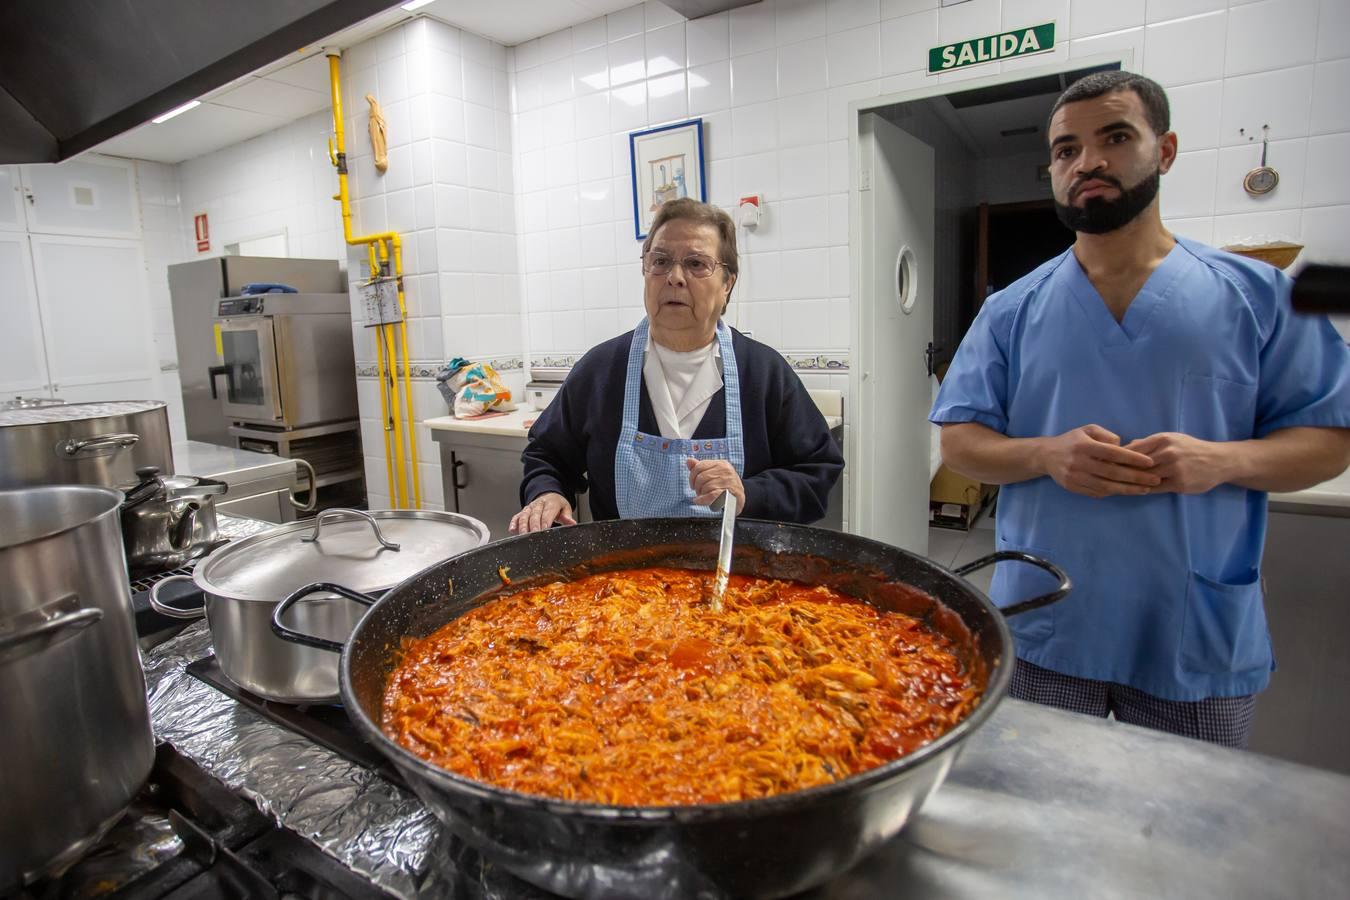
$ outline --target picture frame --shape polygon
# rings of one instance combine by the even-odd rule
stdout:
[[[689,196],[707,203],[707,190],[703,153],[703,123],[700,117],[630,133],[630,165],[633,199],[635,238],[641,241],[646,238],[657,208],[667,200]]]

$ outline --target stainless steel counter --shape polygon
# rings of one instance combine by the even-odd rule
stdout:
[[[217,510],[262,519],[274,523],[292,521],[296,516],[287,498],[297,486],[296,461],[285,457],[194,441],[173,444],[174,463],[178,474],[215,478],[229,485],[227,494],[216,503]]]
[[[1343,896],[1350,875],[1350,777],[1229,750],[1129,726],[1008,700],[971,740],[946,781],[900,838],[812,897],[869,900],[873,898],[1112,897],[1246,898]],[[148,655],[147,672],[155,733],[273,815],[385,889],[404,897],[480,896],[533,897],[536,891],[515,892],[499,874],[497,888],[485,870],[467,874],[440,866],[439,826],[416,799],[358,767],[257,715],[181,670],[209,650],[209,635],[198,624]]]

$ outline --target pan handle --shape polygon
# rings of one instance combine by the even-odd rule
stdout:
[[[281,639],[289,642],[337,653],[341,653],[345,647],[342,643],[298,632],[282,624],[282,618],[285,612],[298,601],[309,595],[322,592],[334,593],[367,606],[375,605],[376,598],[360,593],[339,585],[321,582],[316,582],[305,586],[292,593],[279,603],[274,610],[271,619],[273,632]]]
[[[54,609],[75,606],[74,610],[18,628],[0,635],[0,663],[13,661],[47,649],[68,639],[101,620],[103,613],[99,608],[78,608],[79,601],[76,595],[70,594],[50,606]]]
[[[149,604],[155,612],[174,618],[187,619],[201,618],[205,613],[205,596],[203,593],[202,604],[194,608],[181,608],[170,605],[161,599],[161,592],[168,584],[176,582],[193,582],[193,575],[172,575],[155,582],[152,586],[148,598]]]
[[[996,552],[976,560],[955,570],[954,574],[961,576],[1001,561],[1019,561],[1041,568],[1059,580],[1059,586],[1049,593],[999,609],[1005,618],[1050,605],[1059,601],[1069,594],[1073,586],[1070,577],[1057,566],[1039,557],[1020,551],[1005,550]]]

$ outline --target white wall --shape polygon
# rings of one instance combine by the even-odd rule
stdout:
[[[184,259],[187,252],[180,211],[178,166],[138,160],[135,167],[147,277],[146,286],[153,325],[153,334],[158,366],[158,399],[167,402],[172,436],[175,441],[187,440],[166,267]]]
[[[342,59],[343,99],[354,235],[393,230],[402,235],[415,415],[418,420],[448,412],[429,374],[452,355],[490,359],[500,366],[510,386],[524,395],[523,337],[513,203],[511,142],[505,47],[429,19],[415,19],[348,50]],[[194,213],[209,212],[214,254],[225,244],[285,228],[292,256],[339,259],[358,283],[368,276],[364,248],[344,246],[335,172],[327,157],[332,115],[325,111],[263,136],[182,164],[182,219],[190,229]],[[370,506],[389,507],[373,330],[365,328],[360,307],[353,301],[353,338],[358,372],[358,394]],[[443,496],[436,448],[426,427],[418,427],[423,506],[441,509]],[[389,168],[383,175],[375,170],[368,131],[367,92],[379,99],[387,125]]]
[[[430,375],[447,359],[457,356],[488,360],[496,366],[517,396],[523,398],[525,378],[523,327],[513,194],[512,153],[506,47],[429,19],[418,19],[347,51],[343,61],[344,97],[355,234],[392,229],[402,234],[410,353],[416,378],[413,387],[418,420],[449,412]],[[377,380],[363,376],[357,381],[371,507],[388,506]],[[419,468],[424,508],[441,508],[443,495],[438,453],[427,428],[418,425]],[[381,175],[375,169],[369,143],[367,92],[379,98],[388,127],[388,171]],[[374,332],[357,326],[356,359],[365,372],[375,365]],[[364,278],[364,248],[353,248],[348,270]]]
[[[331,132],[331,115],[319,112],[269,133],[178,165],[184,238],[191,236],[194,215],[208,213],[211,245],[208,251],[197,253],[195,242],[184,246],[186,260],[223,255],[225,245],[284,230],[290,257],[345,260],[338,204],[330,198],[336,191],[336,176],[328,160],[326,143]]]
[[[1350,4],[1342,0],[1265,0],[1261,2],[1134,0],[978,0],[940,9],[938,0],[769,0],[687,23],[655,2],[632,8],[515,47],[513,73],[530,351],[575,352],[631,326],[639,313],[640,280],[632,231],[627,131],[692,116],[704,117],[710,199],[726,207],[742,194],[758,192],[767,196],[767,223],[741,246],[749,276],[732,301],[740,325],[783,351],[847,350],[847,105],[852,100],[1130,48],[1135,67],[1168,87],[1183,155],[1163,185],[1164,214],[1171,228],[1217,245],[1245,234],[1269,233],[1303,241],[1312,257],[1350,253],[1350,104]],[[1054,20],[1059,42],[1053,53],[937,76],[924,74],[928,47]],[[1257,163],[1258,151],[1237,133],[1272,125],[1271,163],[1281,171],[1281,187],[1264,198],[1250,198],[1241,189],[1241,175]]]
[[[1037,180],[1037,167],[1048,162],[1048,153],[1037,151],[976,160],[974,164],[977,202],[996,204],[1053,199],[1050,181]]]
[[[729,209],[741,194],[760,193],[766,201],[758,230],[740,233],[741,275],[728,315],[731,323],[814,369],[799,368],[810,386],[846,389],[846,375],[827,376],[820,355],[842,361],[848,348],[847,143],[842,114],[843,92],[830,92],[829,65],[834,62],[837,82],[847,83],[866,70],[854,68],[849,29],[858,12],[841,7],[828,14],[825,3],[763,3],[687,23],[660,3],[645,3],[515,47],[513,72],[526,304],[531,355],[571,355],[632,327],[642,316],[642,284],[633,221],[628,132],[697,115],[703,118],[709,200]]]

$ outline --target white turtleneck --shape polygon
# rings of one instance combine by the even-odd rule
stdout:
[[[707,346],[688,352],[676,351],[657,345],[649,335],[643,367],[644,379],[662,437],[687,439],[691,437],[707,410],[712,398],[723,386],[720,358],[720,346],[715,337]]]

